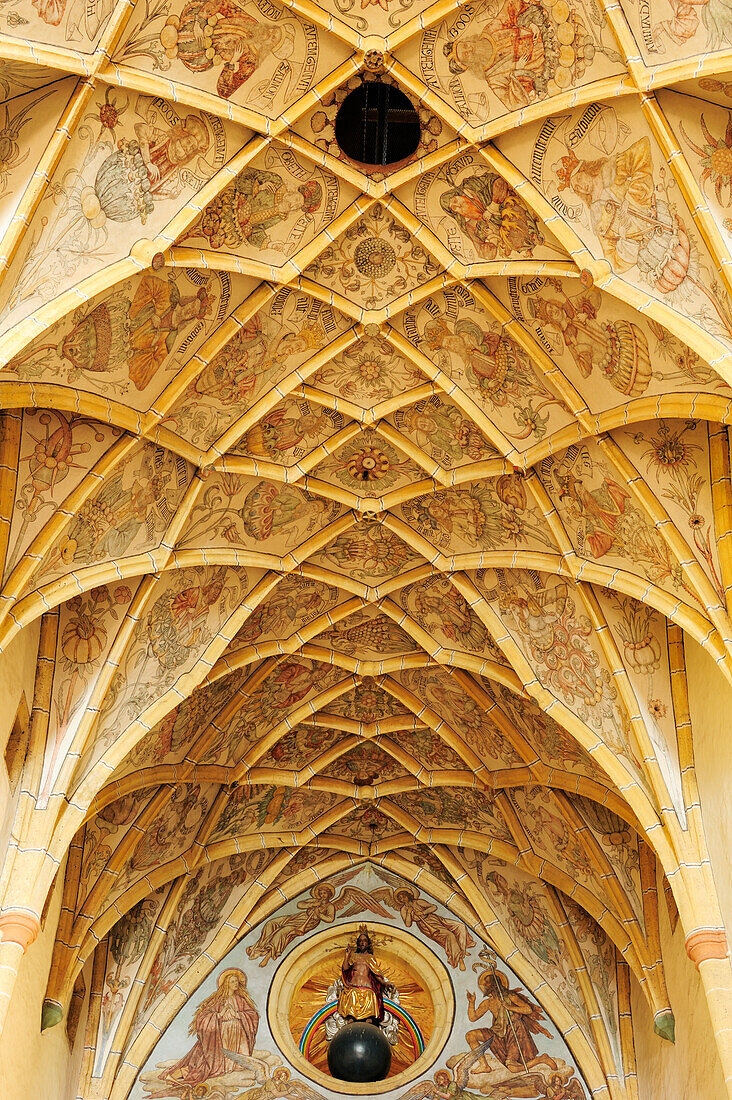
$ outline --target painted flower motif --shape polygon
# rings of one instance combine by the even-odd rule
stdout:
[[[349,459],[347,467],[349,474],[356,480],[364,482],[378,480],[388,472],[390,465],[389,459],[383,451],[375,448],[367,447],[354,453]]]
[[[127,109],[127,102],[122,103],[111,86],[106,89],[103,103],[97,104],[98,110],[96,114],[88,114],[85,118],[99,122],[101,127],[100,140],[105,131],[109,132],[113,140],[117,140],[116,129],[120,122],[121,117]]]
[[[232,498],[241,490],[241,483],[240,479],[237,475],[230,472],[225,472],[221,474],[219,483],[222,491],[227,497]]]
[[[121,604],[130,602],[132,598],[132,593],[130,587],[121,585],[116,587],[113,594],[115,603]]]
[[[466,421],[462,421],[456,431],[455,439],[457,444],[461,450],[466,450],[470,445],[472,432],[470,422]]]
[[[366,309],[377,308],[432,278],[439,270],[433,259],[418,242],[379,202],[368,212],[325,249],[320,254],[306,270],[307,276],[355,299]]]
[[[694,465],[694,453],[701,450],[700,446],[689,442],[683,438],[687,432],[695,430],[696,422],[688,419],[682,427],[672,427],[663,420],[658,423],[656,435],[647,435],[641,431],[634,435],[634,442],[638,444],[642,442],[649,444],[649,448],[644,453],[643,457],[648,461],[649,468],[654,466],[657,478],[664,473],[681,474]]]
[[[366,380],[373,380],[381,377],[384,372],[384,365],[380,360],[370,357],[365,357],[359,361],[357,368],[359,375]]]
[[[529,405],[523,408],[518,408],[514,409],[514,417],[518,425],[521,430],[517,438],[524,439],[534,434],[539,441],[545,434],[549,417],[548,413],[542,414]]]
[[[404,542],[390,531],[378,526],[373,527],[361,525],[362,530],[349,531],[339,536],[326,552],[327,557],[341,566],[350,566],[357,569],[362,576],[392,576],[401,571],[412,556]]]
[[[372,278],[377,279],[387,276],[396,265],[397,255],[392,245],[374,236],[359,243],[355,250],[353,259],[358,271]],[[372,0],[373,3],[379,0]]]
[[[655,447],[655,460],[658,465],[663,466],[674,467],[680,464],[686,465],[690,457],[691,452],[687,445],[678,437],[669,436]]]
[[[654,719],[658,720],[666,717],[667,709],[660,699],[654,699],[649,701],[649,712]]]
[[[501,475],[497,480],[496,485],[497,495],[503,503],[516,510],[521,511],[525,508],[527,503],[526,492],[523,479],[518,473]]]
[[[650,675],[660,667],[661,647],[659,641],[649,629],[641,633],[642,624],[634,624],[636,628],[634,633],[629,629],[624,646],[625,657],[632,671],[638,674]]]
[[[629,829],[625,829],[612,832],[603,837],[604,842],[609,846],[614,847],[622,847],[631,843],[631,834]]]
[[[505,535],[516,543],[525,541],[526,537],[526,530],[525,525],[522,520],[514,510],[508,510],[502,516],[502,524],[504,529]]]
[[[110,130],[114,137],[114,131],[119,119],[120,113],[115,104],[110,98],[111,89],[108,86],[105,96],[105,103],[101,106],[99,115],[101,124],[105,128]]]
[[[105,625],[92,614],[85,613],[81,611],[66,624],[62,634],[62,651],[64,656],[75,665],[83,665],[91,663],[100,656],[107,643],[107,633]]]
[[[363,683],[357,687],[354,698],[354,712],[360,719],[373,720],[382,714],[384,703],[383,695],[367,683]]]
[[[362,821],[365,826],[374,833],[383,832],[389,823],[389,818],[380,811],[372,807],[368,807],[364,812],[362,816]]]
[[[600,928],[590,915],[581,906],[577,906],[573,911],[573,925],[577,934],[581,938],[591,938],[594,943],[599,946],[603,943],[605,938]]]
[[[683,136],[694,151],[702,160],[703,168],[701,178],[702,185],[709,180],[713,184],[717,202],[729,206],[732,196],[732,113],[729,113],[724,137],[715,138],[707,127],[703,113],[700,119],[700,127],[707,144],[702,147],[692,141],[681,125]],[[722,194],[724,188],[728,189],[726,203],[723,199]]]
[[[199,598],[199,590],[197,586],[192,586],[176,594],[173,599],[171,607],[174,615],[184,620],[196,608]]]
[[[240,542],[242,537],[238,531],[236,526],[233,522],[221,529],[221,536],[230,543]]]

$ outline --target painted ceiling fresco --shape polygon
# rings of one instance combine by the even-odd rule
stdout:
[[[696,639],[732,680],[732,520],[728,428],[732,418],[732,19],[724,5],[657,0],[640,4],[305,0],[8,0],[0,15],[0,451],[0,646],[42,619],[34,743],[43,747],[19,799],[11,847],[38,912],[64,858],[64,898],[46,1004],[48,1021],[62,1018],[83,975],[96,995],[89,1013],[80,1097],[195,1096],[151,1084],[158,1036],[181,1009],[164,1058],[184,1057],[183,1034],[220,961],[250,975],[321,924],[368,911],[347,875],[370,863],[374,912],[438,944],[464,985],[481,950],[495,951],[567,1045],[553,1077],[526,1065],[520,1096],[634,1100],[635,1065],[625,1016],[632,977],[665,1035],[671,1027],[657,923],[665,872],[685,920],[681,867],[703,867],[686,705],[683,635]],[[382,170],[352,162],[335,142],[335,114],[349,91],[377,78],[401,88],[419,113],[421,139],[414,155]],[[219,1100],[314,1099],[313,1089],[264,1061],[266,1081],[228,1083]],[[451,1065],[424,1074],[419,1097],[515,1095]]]
[[[201,1051],[211,1047],[197,1002],[214,1007],[229,976],[236,973],[241,999],[248,998],[239,1010],[254,1032],[249,1053],[218,1076],[225,1089],[245,1089],[263,1078],[260,1087],[281,1096],[336,1097],[337,1093],[290,1080],[291,1073],[272,1033],[272,1009],[266,1000],[272,978],[291,945],[307,933],[326,934],[336,915],[361,916],[378,924],[375,936],[382,947],[392,929],[408,933],[403,945],[421,941],[440,959],[455,987],[455,1013],[448,1037],[428,1078],[408,1090],[390,1089],[386,1097],[430,1097],[445,1081],[479,1090],[488,1083],[492,1095],[507,1097],[530,1084],[536,1095],[549,1095],[560,1082],[569,1097],[587,1097],[581,1073],[556,1026],[518,979],[452,910],[434,899],[421,884],[417,886],[383,866],[370,864],[361,869],[350,868],[317,883],[294,900],[289,900],[261,926],[247,933],[223,959],[153,1050],[130,1095],[136,1100],[175,1095],[170,1083],[177,1066],[199,1065]],[[488,1042],[489,1027],[470,1027],[489,1013],[499,987],[510,996],[517,1028],[526,1049],[530,1038],[533,1049],[526,1068],[516,1069],[495,1038],[487,1056],[470,1058],[476,1042]],[[158,980],[144,985],[132,1029],[130,1052],[175,977],[184,972],[167,963]],[[134,952],[119,950],[105,972],[105,987],[117,989],[139,971]],[[107,999],[99,1016],[97,1049],[100,1063],[115,1044],[117,1017],[112,997]],[[293,1039],[299,1036],[301,1018],[307,1020],[322,1004],[322,992],[315,977],[300,989]],[[431,1020],[402,971],[400,997],[428,1036]],[[611,1029],[619,1034],[619,1005],[615,981],[604,1003]],[[190,938],[184,945],[177,919],[167,932],[158,957],[166,960],[166,945],[175,938],[179,950],[195,950]],[[155,919],[154,902],[150,898],[147,910],[137,910],[129,921],[138,927]],[[325,981],[335,969],[326,949],[323,966]],[[580,993],[566,985],[567,1000]],[[520,1020],[527,1015],[531,1023],[521,1031]],[[231,893],[241,896],[243,883]],[[202,882],[197,897],[208,890]],[[596,954],[587,952],[588,966]],[[460,1066],[466,1057],[473,1065]]]

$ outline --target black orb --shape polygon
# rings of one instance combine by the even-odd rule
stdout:
[[[391,1047],[383,1032],[374,1024],[363,1021],[357,1021],[345,1025],[328,1044],[328,1067],[332,1076],[340,1080],[351,1082],[371,1082],[383,1080],[388,1074],[391,1063]]]

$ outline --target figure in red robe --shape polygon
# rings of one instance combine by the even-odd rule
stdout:
[[[368,1020],[379,1026],[384,1020],[383,994],[388,983],[383,971],[383,967],[373,955],[371,941],[365,925],[360,925],[355,952],[350,944],[346,949],[341,969],[343,985],[343,989],[339,996],[338,1011],[347,1021]]]
[[[246,977],[240,969],[230,967],[219,975],[216,991],[202,1002],[195,1013],[188,1033],[197,1035],[196,1042],[190,1051],[168,1071],[167,1077],[171,1080],[188,1084],[198,1084],[241,1068],[241,1063],[227,1056],[227,1051],[232,1054],[252,1056],[260,1016],[246,989]]]

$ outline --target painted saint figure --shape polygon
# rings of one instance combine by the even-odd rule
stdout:
[[[211,139],[205,122],[198,115],[191,114],[173,124],[156,125],[151,119],[135,125],[135,140],[119,139],[116,150],[103,161],[97,173],[93,188],[85,188],[82,194],[82,209],[89,220],[105,217],[115,222],[128,222],[139,218],[144,226],[154,207],[156,199],[177,197],[184,186],[180,172],[195,158],[207,152]]]
[[[384,1006],[383,1001],[384,987],[389,984],[383,972],[382,966],[373,954],[371,942],[365,925],[361,925],[357,939],[355,951],[350,943],[346,949],[341,969],[343,985],[338,1001],[338,1012],[348,1022],[359,1020],[368,1020],[377,1025],[384,1020]]]
[[[534,397],[539,398],[538,407],[531,406],[533,419],[546,406],[559,404],[558,399],[549,392],[530,367],[523,349],[509,336],[500,331],[483,329],[471,318],[461,318],[452,326],[441,316],[425,324],[424,341],[431,354],[444,352],[445,367],[450,371],[452,359],[459,360],[468,378],[478,389],[482,398],[501,408],[518,400],[525,401]]]
[[[214,299],[205,285],[200,287],[195,294],[183,294],[173,278],[165,280],[151,276],[145,276],[141,281],[128,311],[129,323],[129,377],[138,390],[144,390],[175,346],[179,336],[190,323],[204,319],[210,311]]]
[[[190,1051],[169,1070],[167,1075],[170,1080],[192,1085],[240,1069],[240,1063],[229,1057],[229,1053],[251,1057],[259,1022],[259,1014],[246,988],[246,977],[239,968],[228,968],[218,976],[217,990],[200,1004],[194,1016],[188,1033],[197,1035],[195,1044]]]
[[[652,369],[647,340],[640,327],[624,319],[613,321],[599,318],[602,302],[601,293],[595,288],[569,296],[558,279],[548,279],[543,295],[532,295],[527,301],[529,314],[537,321],[543,334],[558,351],[567,350],[583,378],[589,378],[594,368],[598,369],[616,390],[635,398],[645,391],[652,377]]]
[[[269,248],[287,250],[291,242],[289,233],[283,240],[272,239],[270,232],[289,218],[304,215],[311,219],[323,202],[323,189],[319,182],[311,180],[294,187],[278,173],[258,168],[248,167],[210,204],[188,234],[189,239],[201,235],[209,240],[212,248],[236,248],[248,243],[258,249]]]
[[[192,0],[183,7],[179,16],[170,15],[160,34],[160,42],[169,58],[176,58],[192,73],[203,73],[215,67],[221,67],[217,81],[217,93],[227,100],[245,83],[271,54],[282,61],[290,55],[294,47],[294,28],[292,24],[279,24],[259,20],[245,10],[245,6],[233,0]]]
[[[559,501],[566,508],[577,531],[577,543],[581,553],[588,553],[597,560],[612,551],[616,552],[624,550],[623,527],[622,520],[632,509],[631,497],[623,485],[604,475],[604,471],[595,472],[592,458],[587,448],[573,445],[567,451],[561,462],[557,464],[555,478],[559,488]],[[602,482],[591,489],[587,484],[592,477],[602,478]]]
[[[90,309],[82,307],[73,313],[71,330],[57,343],[34,344],[24,353],[13,360],[5,369],[18,374],[25,381],[41,377],[48,364],[49,353],[56,353],[58,373],[65,369],[68,382],[74,383],[83,372],[105,376],[104,383],[119,386],[120,392],[125,392],[129,385],[115,380],[115,374],[126,369],[129,379],[139,392],[146,388],[176,345],[196,322],[203,322],[211,312],[215,298],[208,281],[193,293],[186,293],[174,275],[163,279],[147,273],[141,279],[131,299],[117,292],[100,301]]]
[[[476,80],[485,81],[503,105],[511,111],[526,107],[538,98],[540,82],[546,67],[545,44],[538,21],[510,17],[506,19],[499,18],[490,21],[477,33],[466,34],[445,46],[444,51],[449,60],[449,72],[456,76],[468,71]],[[537,5],[534,11],[541,12],[541,8]]]
[[[540,1022],[543,1018],[543,1011],[519,990],[510,988],[508,978],[493,966],[484,968],[478,978],[478,987],[484,999],[476,1006],[476,995],[470,991],[467,995],[468,1003],[468,1018],[472,1023],[480,1020],[489,1012],[493,1015],[490,1027],[482,1026],[468,1032],[465,1037],[472,1051],[485,1043],[494,1056],[512,1073],[519,1073],[543,1063],[552,1070],[556,1070],[556,1063],[547,1055],[539,1054],[533,1035],[539,1033],[551,1039],[551,1032],[547,1031]]]
[[[466,72],[475,81],[484,83],[508,111],[518,110],[577,83],[593,60],[597,45],[576,7],[546,4],[530,0],[503,0],[496,4],[476,5],[476,12],[484,12],[490,16],[477,33],[473,19],[468,25],[467,32],[448,41],[442,48],[451,76],[459,77]],[[565,48],[570,41],[572,49]]]
[[[544,239],[537,220],[512,188],[496,173],[469,176],[441,196],[440,201],[442,208],[451,215],[475,247],[479,258],[491,260],[517,252],[531,256],[535,247],[543,243]]]
[[[685,227],[675,210],[656,188],[650,139],[645,136],[609,156],[581,161],[572,148],[554,167],[557,176],[559,193],[568,188],[581,199],[587,209],[592,227],[600,242],[604,254],[617,274],[624,274],[636,266],[641,278],[660,295],[672,294],[691,274],[692,246]]]

